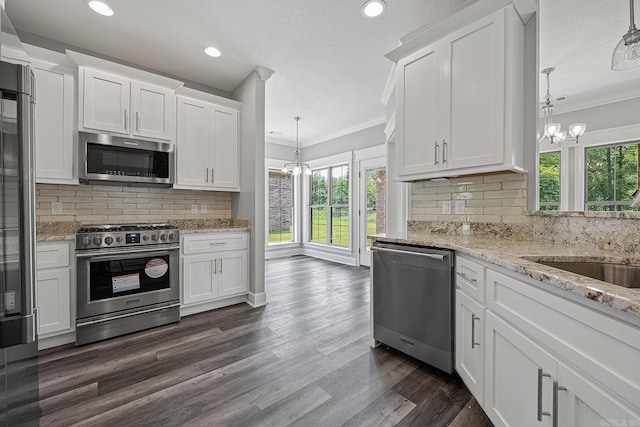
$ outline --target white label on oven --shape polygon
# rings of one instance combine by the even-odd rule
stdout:
[[[10,310],[14,310],[15,308],[15,291],[8,291],[4,293],[5,297],[5,310],[9,311]]]
[[[158,258],[153,258],[146,263],[145,268],[145,274],[151,278],[159,278],[163,276],[167,273],[169,267],[167,263],[164,259]]]
[[[114,277],[112,279],[112,287],[114,293],[126,291],[140,288],[140,282],[139,275],[139,273],[132,274]]]

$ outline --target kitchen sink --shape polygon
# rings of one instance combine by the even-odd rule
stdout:
[[[610,263],[582,261],[575,262],[535,260],[535,262],[552,267],[571,272],[627,288],[640,288],[640,266]]]

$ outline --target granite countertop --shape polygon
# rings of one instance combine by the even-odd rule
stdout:
[[[577,261],[584,260],[640,266],[640,258],[606,251],[576,248],[561,244],[532,240],[518,240],[481,236],[433,234],[422,232],[394,233],[371,235],[374,240],[385,242],[417,245],[450,249],[493,264],[540,281],[573,294],[626,313],[640,317],[640,288],[625,288],[573,273],[540,264],[533,261],[544,259],[548,261]]]
[[[223,232],[243,232],[251,230],[250,221],[241,219],[180,219],[165,221],[179,229],[181,233],[200,233]],[[38,222],[36,225],[36,241],[53,241],[68,240],[75,241],[75,235],[79,228],[85,224],[79,222],[70,221],[66,222]]]

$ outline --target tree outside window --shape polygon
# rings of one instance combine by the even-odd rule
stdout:
[[[560,198],[560,152],[552,152],[548,153],[540,153],[539,158],[539,210],[559,210]]]
[[[640,179],[638,172],[638,144],[630,144],[604,147],[589,148],[586,152],[586,183],[587,190],[586,209],[590,211],[609,211],[632,210],[630,204],[633,199],[632,195],[639,185]]]
[[[327,168],[319,169],[312,171],[310,209],[310,224],[311,228],[310,241],[348,247],[350,230],[349,203],[349,165],[340,165]]]

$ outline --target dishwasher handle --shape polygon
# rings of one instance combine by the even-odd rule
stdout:
[[[444,261],[447,256],[448,255],[433,254],[420,252],[408,251],[387,248],[373,247],[372,246],[371,251],[374,252],[378,251],[383,252],[397,253],[401,254],[412,255],[420,256],[441,261]]]

